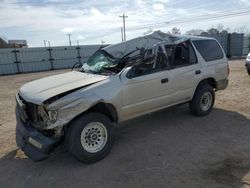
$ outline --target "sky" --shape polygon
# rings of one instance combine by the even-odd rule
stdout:
[[[241,9],[250,7],[250,0],[229,0],[225,1],[197,0],[190,0],[188,1],[180,0],[94,0],[8,0],[0,0],[0,36],[10,39],[27,39],[29,47],[35,47],[44,46],[44,40],[50,41],[51,46],[69,45],[67,33],[71,33],[72,44],[76,45],[78,39],[80,45],[91,44],[101,44],[101,40],[108,44],[116,43],[121,41],[121,33],[122,19],[118,16],[124,13],[129,17],[126,20],[127,31],[126,29],[127,40],[142,35],[149,30],[160,30],[164,32],[170,31],[174,27],[179,28],[183,34],[188,30],[193,29],[201,29],[205,30],[220,24],[232,31],[245,27],[245,30],[250,30],[250,13],[235,17],[223,18],[216,20],[205,20],[188,23],[174,23],[179,20],[185,20],[202,17],[202,15],[211,16],[220,12],[227,12]],[[131,29],[137,26],[144,26],[146,27],[138,29]],[[155,26],[146,26],[155,23],[160,23]]]

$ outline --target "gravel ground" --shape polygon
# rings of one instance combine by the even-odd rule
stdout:
[[[55,188],[60,187],[145,187],[188,187],[192,188],[209,187],[250,187],[250,78],[246,72],[243,60],[230,61],[230,83],[227,90],[217,92],[215,108],[209,116],[199,118],[192,116],[189,112],[187,105],[173,107],[120,124],[116,129],[116,142],[110,154],[103,160],[97,163],[89,165],[83,164],[77,161],[61,146],[47,160],[37,163],[32,162],[16,147],[14,134],[15,124],[14,108],[15,104],[14,96],[20,86],[29,81],[39,78],[60,73],[67,70],[6,76],[0,76],[0,188],[16,187],[20,188],[33,187],[42,188],[51,187]]]

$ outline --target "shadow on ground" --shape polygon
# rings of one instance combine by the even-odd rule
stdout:
[[[116,127],[116,142],[110,154],[103,160],[97,163],[89,165],[83,164],[75,160],[66,150],[63,146],[56,149],[49,159],[41,162],[35,163],[28,159],[19,156],[19,151],[15,149],[0,159],[0,187],[95,187],[193,187],[242,187],[246,185],[250,182],[250,146],[250,121],[240,114],[220,109],[215,109],[209,116],[203,117],[195,117],[190,114],[186,105],[167,109],[123,123]]]

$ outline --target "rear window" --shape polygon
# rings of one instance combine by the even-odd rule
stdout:
[[[204,59],[206,61],[211,61],[221,59],[223,58],[223,53],[218,43],[214,40],[194,40],[196,41],[192,41],[196,48]]]

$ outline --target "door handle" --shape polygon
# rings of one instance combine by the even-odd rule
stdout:
[[[201,74],[201,70],[196,70],[195,73],[196,75]]]
[[[162,85],[163,84],[168,82],[168,78],[165,78],[161,80]]]

